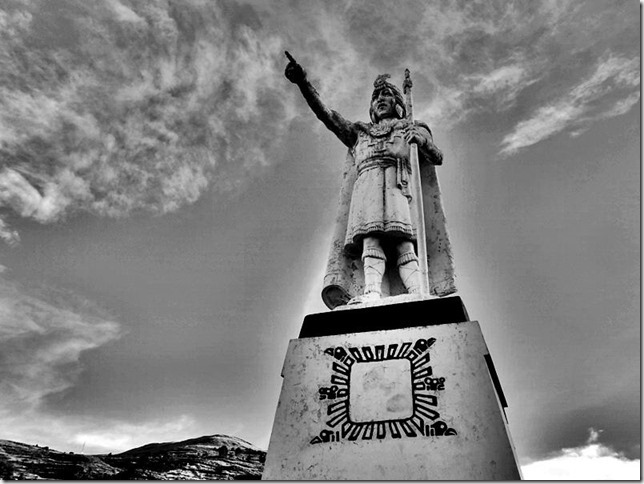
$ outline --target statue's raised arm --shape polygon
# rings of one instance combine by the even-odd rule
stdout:
[[[331,131],[349,148],[353,147],[357,139],[357,132],[353,122],[348,121],[335,111],[328,108],[323,104],[317,91],[314,87],[308,80],[305,70],[297,62],[287,50],[284,55],[290,60],[285,70],[285,75],[287,79],[298,86],[308,104],[317,117],[322,121],[327,128]]]

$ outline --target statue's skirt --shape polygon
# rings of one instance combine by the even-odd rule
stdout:
[[[405,240],[416,241],[416,232],[413,225],[409,200],[399,186],[399,179],[396,165],[380,163],[371,163],[364,169],[358,168],[359,175],[356,179],[351,199],[345,242],[345,249],[349,255],[358,256],[362,253],[362,240],[367,236],[374,236],[382,239]]]

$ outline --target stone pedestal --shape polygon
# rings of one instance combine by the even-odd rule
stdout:
[[[263,479],[284,480],[517,480],[521,478],[503,409],[505,401],[478,323],[468,319],[459,297],[331,312],[306,317],[299,339],[291,340],[282,373],[284,380],[269,446]],[[352,332],[340,334],[343,329]]]

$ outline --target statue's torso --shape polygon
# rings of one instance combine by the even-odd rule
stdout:
[[[358,168],[375,163],[389,165],[395,164],[398,159],[407,159],[409,155],[409,146],[406,142],[404,136],[404,130],[408,123],[403,120],[394,120],[377,124],[362,125],[358,133],[356,144],[354,146],[355,162]]]

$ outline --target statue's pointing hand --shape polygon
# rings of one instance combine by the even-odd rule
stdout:
[[[298,84],[306,79],[306,73],[304,70],[291,55],[288,51],[285,51],[285,54],[289,61],[288,65],[286,66],[285,73],[286,78],[293,83]]]

